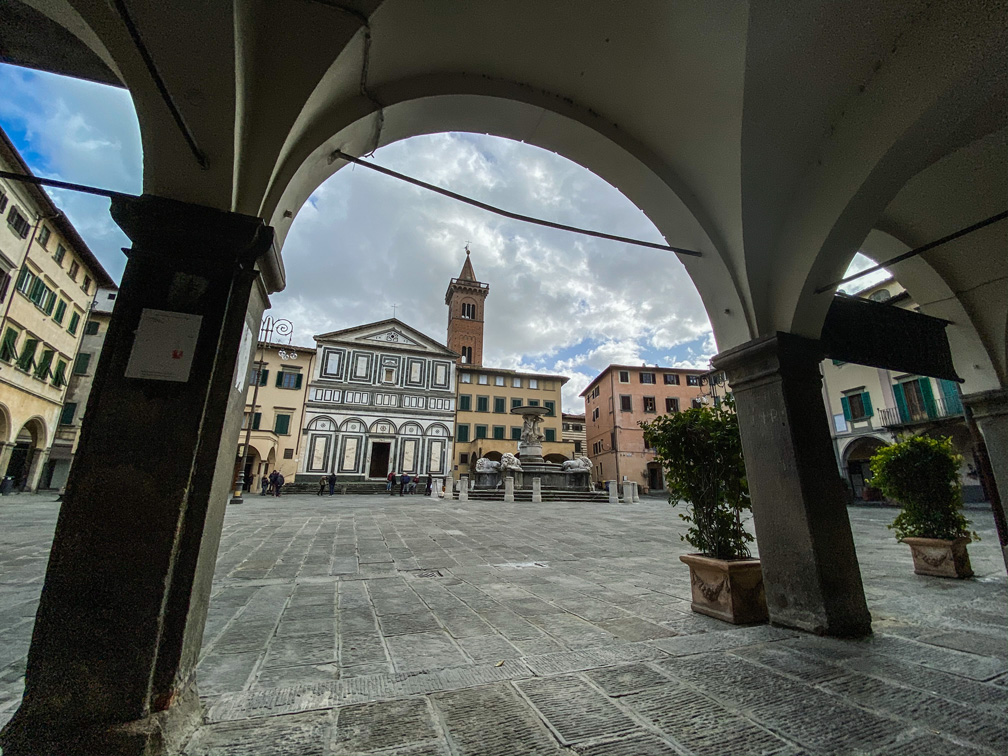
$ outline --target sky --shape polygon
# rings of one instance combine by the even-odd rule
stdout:
[[[584,412],[579,392],[610,363],[706,368],[717,348],[702,302],[685,269],[674,254],[512,221],[359,167],[346,167],[320,186],[296,215],[282,252],[287,275],[287,289],[271,296],[271,315],[293,321],[295,344],[312,345],[314,334],[395,317],[441,343],[446,341],[447,313],[443,298],[449,281],[461,271],[468,242],[476,277],[491,286],[485,308],[484,365],[569,375],[562,398],[564,411]],[[550,152],[529,145],[485,135],[449,133],[407,139],[377,150],[373,158],[378,164],[514,212],[662,244],[662,236],[641,211],[612,186],[580,166]],[[135,194],[142,192],[142,152],[136,115],[126,90],[0,64],[0,122],[35,174]],[[120,280],[129,241],[109,216],[107,199],[72,192],[49,190],[114,280]],[[873,264],[859,254],[848,272],[856,272]],[[883,272],[854,283],[858,288],[887,276]]]

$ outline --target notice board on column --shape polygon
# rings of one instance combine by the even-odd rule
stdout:
[[[136,332],[133,346],[125,372],[125,377],[177,382],[188,382],[202,317],[198,315],[144,308]]]

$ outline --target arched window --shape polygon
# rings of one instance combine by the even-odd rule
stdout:
[[[462,312],[462,318],[467,319],[476,319],[476,307],[475,303],[467,302],[463,302],[461,306]]]
[[[466,364],[471,364],[473,359],[472,352],[472,347],[468,347],[464,346],[461,351],[462,353],[462,362]]]

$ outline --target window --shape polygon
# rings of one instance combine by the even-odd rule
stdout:
[[[676,398],[670,398],[665,398],[665,408],[667,413],[672,412],[679,412],[679,400]]]
[[[38,236],[38,242],[42,247],[46,247],[51,236],[51,231],[46,225],[42,225],[39,231]]]
[[[7,217],[7,221],[14,233],[23,239],[27,237],[30,229],[30,225],[27,219],[21,213],[15,205],[12,205]]]
[[[462,362],[465,364],[471,364],[473,360],[473,351],[471,346],[462,346],[461,351]],[[464,382],[470,382],[469,380]]]
[[[291,414],[277,414],[275,418],[275,425],[274,430],[277,435],[288,435],[291,417]]]
[[[511,401],[511,405],[512,409],[517,407],[521,407],[522,405],[522,399],[520,398],[512,398]]]
[[[479,375],[478,380],[479,385],[488,385],[488,376],[484,374],[480,374],[482,375]]]
[[[629,383],[629,371],[621,370],[619,373],[619,383]]]
[[[0,344],[0,358],[8,363],[16,359],[17,355],[16,344],[19,334],[16,330],[8,327],[5,332],[2,344]]]
[[[460,382],[468,384],[472,382],[471,380],[472,376],[470,373],[460,373]]]
[[[0,212],[1,214],[8,204],[8,198],[4,192],[0,191]]]
[[[66,383],[66,379],[65,375],[67,366],[67,362],[62,359],[58,360],[56,370],[55,368],[52,384],[56,387],[63,387]]]
[[[50,349],[44,349],[35,371],[35,378],[45,381],[49,379],[50,375],[50,369],[54,356],[54,350]]]
[[[486,439],[488,429],[486,425],[475,425],[475,439]]]
[[[75,310],[72,315],[68,327],[68,332],[72,335],[76,335],[76,333],[81,317],[80,313]]]
[[[99,334],[99,324],[97,321],[93,321],[89,320],[85,325],[84,331],[84,335],[95,335]]]
[[[290,372],[281,370],[277,374],[275,385],[277,388],[292,389],[300,389],[302,385],[302,377],[301,373]]]
[[[78,263],[76,261],[72,261],[69,268],[68,273],[69,277],[76,282],[78,272],[80,268]]]
[[[521,388],[522,386],[522,379],[519,377],[513,377],[512,380],[512,387],[517,388]]]
[[[395,379],[395,372],[394,368],[384,368],[383,375],[383,382],[388,383],[394,383]]]
[[[555,402],[551,400],[544,401],[544,406],[548,411],[548,416],[555,416]]]
[[[667,373],[663,375],[664,385],[680,385],[680,378],[678,374]]]
[[[545,428],[544,431],[545,441],[550,442],[556,442],[556,433],[555,429],[551,428]]]
[[[75,362],[73,372],[76,375],[86,375],[92,355],[89,353],[79,353]]]
[[[59,265],[62,266],[62,262],[65,256],[66,250],[62,244],[57,244],[56,250],[53,256],[54,261]]]
[[[691,401],[692,408],[699,409],[703,407],[703,403],[700,398],[693,398]]]
[[[645,396],[643,399],[643,406],[644,412],[652,413],[656,413],[656,402],[654,397]]]
[[[494,440],[505,440],[505,426],[494,426],[492,431]]]
[[[465,319],[476,319],[476,305],[473,303],[463,302],[461,306],[461,317]]]
[[[505,384],[505,380],[504,376],[496,376],[495,379],[495,385],[498,386],[503,387]]]
[[[596,386],[591,395],[589,395],[593,398],[598,398],[599,394],[599,386]]]
[[[11,279],[10,273],[6,271],[0,271],[0,303],[6,298]]]
[[[477,400],[476,409],[477,412],[489,412],[489,397],[485,396],[477,396]]]
[[[269,369],[263,369],[260,374],[259,368],[254,368],[251,373],[249,383],[250,385],[254,385],[257,383],[261,386],[267,385],[267,380],[269,372]]]
[[[259,430],[261,421],[261,412],[256,412],[251,414],[252,424],[252,430]],[[245,430],[248,426],[248,422],[250,417],[250,413],[244,413],[242,427]]]
[[[538,399],[531,399],[527,401],[528,406],[540,406],[540,403]]]
[[[29,372],[34,365],[35,351],[40,340],[28,337],[21,352],[17,365],[22,371]]]
[[[460,464],[465,465],[469,464],[468,463],[469,457],[469,453],[461,453],[460,456]]]
[[[284,459],[293,459],[294,453],[294,448],[288,448],[284,449],[283,456]]]
[[[599,408],[596,407],[593,412],[592,419],[593,421],[598,419],[599,415]]]
[[[574,443],[574,451],[577,455],[582,453],[582,444],[580,440],[575,440]]]
[[[471,395],[459,395],[459,405],[458,407],[459,411],[471,411]]]
[[[494,397],[494,413],[504,413],[507,411],[506,404],[506,399],[503,397]]]
[[[60,299],[57,304],[55,309],[55,313],[53,317],[54,321],[61,326],[67,309],[67,304],[65,300]]]
[[[89,276],[85,276],[81,288],[84,293],[89,294],[90,292],[91,280]]]
[[[531,389],[538,389],[538,380],[534,378],[530,378],[528,381],[528,388]]]
[[[639,377],[640,383],[645,384],[656,384],[656,378],[655,373],[651,372],[640,372]]]
[[[700,380],[701,376],[697,375],[687,375],[687,385],[692,386],[700,386],[701,382]]]
[[[621,411],[628,412],[632,411],[631,396],[627,395],[620,395],[620,407]]]
[[[25,265],[20,271],[15,286],[16,290],[27,296],[31,290],[36,277],[34,275]]]
[[[517,426],[512,426],[510,429],[510,436],[511,440],[520,441],[521,437],[522,428]]]
[[[65,403],[59,420],[59,424],[64,425],[70,425],[74,422],[74,418],[78,403],[72,402]]]
[[[464,443],[469,441],[469,432],[470,428],[468,424],[459,424],[457,427],[457,442]]]
[[[873,415],[873,411],[869,393],[866,391],[855,392],[847,393],[841,397],[841,403],[845,419],[849,421],[856,421],[865,420]]]

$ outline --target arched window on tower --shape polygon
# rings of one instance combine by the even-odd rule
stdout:
[[[462,358],[462,362],[465,364],[472,364],[472,346],[465,346],[461,348]]]
[[[469,302],[463,302],[461,306],[461,317],[464,319],[476,319],[476,304]]]

